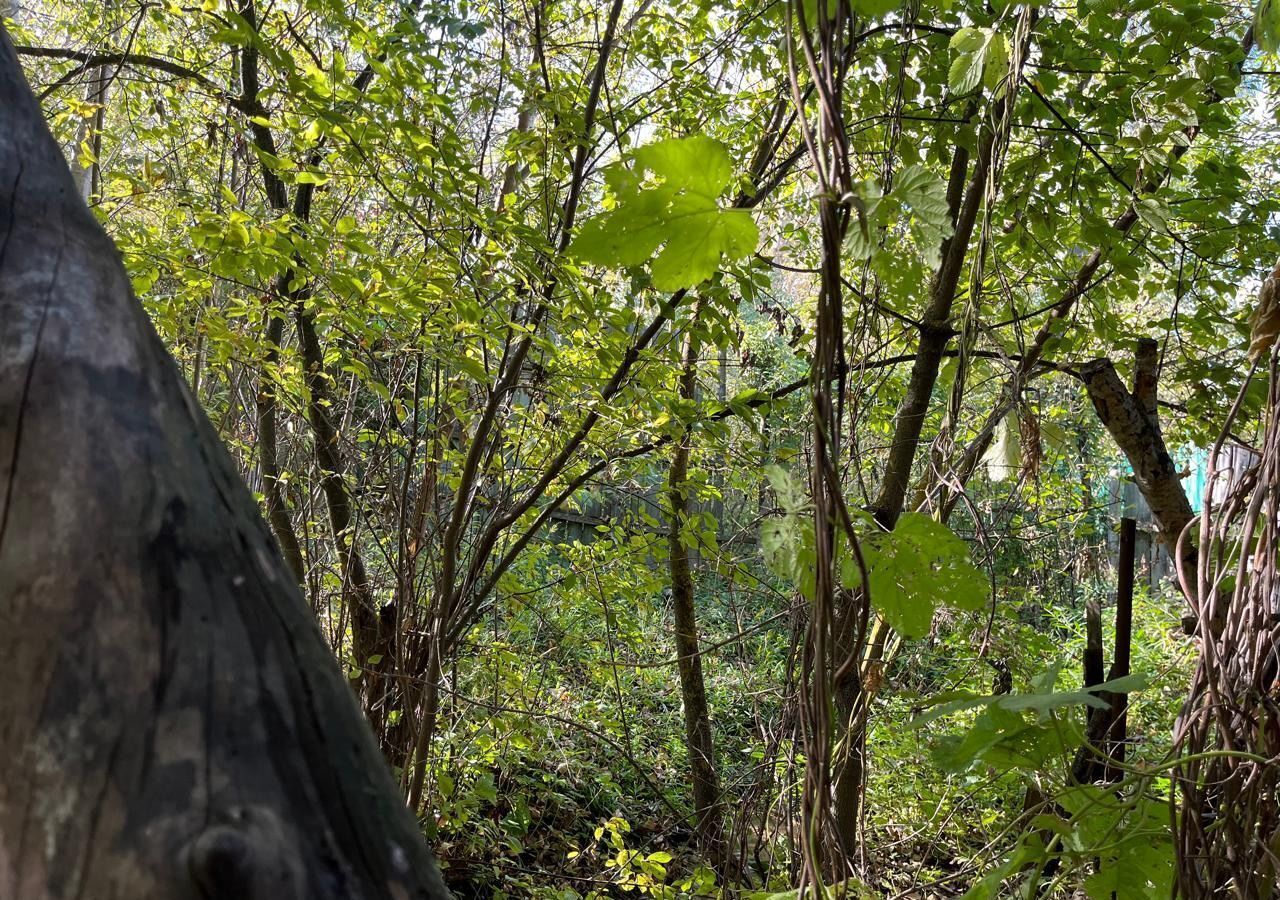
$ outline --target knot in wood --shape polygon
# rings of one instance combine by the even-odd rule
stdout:
[[[269,809],[236,807],[228,810],[192,840],[188,849],[188,867],[193,882],[201,896],[207,900],[300,900],[306,895],[306,880],[295,843],[288,836],[278,817]]]

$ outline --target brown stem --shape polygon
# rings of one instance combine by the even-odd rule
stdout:
[[[692,429],[686,427],[674,450],[668,478],[668,493],[671,511],[668,535],[670,572],[676,646],[695,814],[695,830],[701,850],[717,869],[723,865],[725,845],[722,808],[712,732],[699,644],[694,583],[684,529],[689,519],[688,470],[692,446]],[[686,401],[694,401],[698,344],[692,328],[686,338],[679,396]]]
[[[280,341],[283,335],[283,319],[267,310],[268,324],[266,336],[267,347],[260,372],[256,401],[258,424],[258,453],[267,517],[291,572],[300,585],[305,584],[305,563],[300,544],[285,502],[278,456],[278,444],[276,411],[278,403],[276,386],[270,374],[278,367]]]

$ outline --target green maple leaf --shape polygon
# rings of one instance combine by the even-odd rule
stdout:
[[[720,267],[722,258],[738,259],[750,254],[758,244],[759,232],[748,211],[722,208],[718,199],[733,179],[733,166],[726,147],[706,136],[662,140],[635,150],[629,155],[630,167],[617,163],[606,172],[606,179],[615,199],[615,207],[584,222],[570,249],[580,260],[608,267],[634,267],[651,260],[651,274],[655,288],[670,292],[693,287],[711,277]]]

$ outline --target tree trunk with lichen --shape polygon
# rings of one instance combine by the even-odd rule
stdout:
[[[1195,551],[1190,541],[1183,541],[1181,554],[1178,549],[1179,537],[1194,515],[1182,484],[1180,474],[1168,451],[1159,422],[1157,401],[1158,349],[1155,340],[1143,339],[1138,342],[1135,357],[1134,389],[1131,393],[1124,385],[1110,360],[1102,357],[1087,364],[1081,370],[1082,379],[1099,419],[1125,455],[1133,470],[1135,483],[1152,511],[1161,541],[1189,574],[1195,571]]]
[[[86,896],[138,900],[362,898],[437,900],[447,893],[341,673],[244,485],[134,297],[116,251],[84,204],[22,75],[7,37],[0,29],[0,656],[7,664],[0,714],[0,897],[40,900]]]

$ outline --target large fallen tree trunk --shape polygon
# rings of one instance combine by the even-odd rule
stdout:
[[[448,895],[349,690],[251,498],[132,293],[117,252],[85,206],[0,28],[0,656],[5,668],[0,696],[0,898],[81,898],[273,900],[374,898],[436,900]]]

